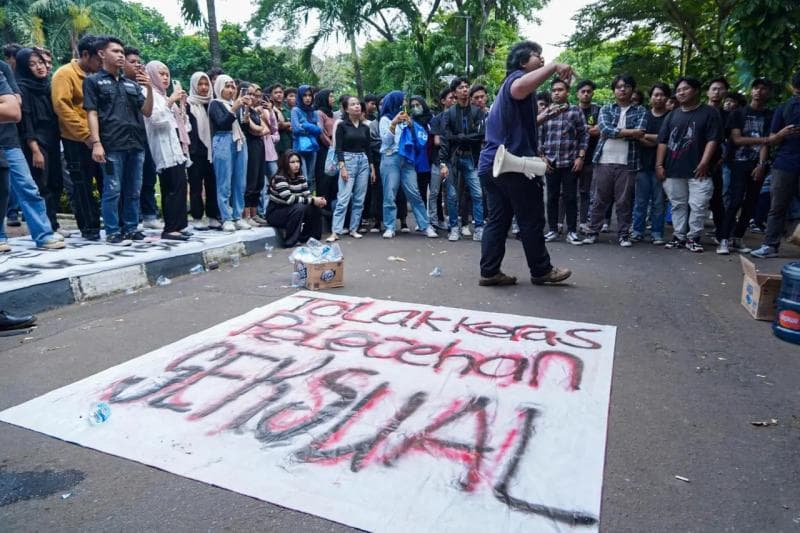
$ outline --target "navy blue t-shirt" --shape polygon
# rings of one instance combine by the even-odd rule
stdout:
[[[507,151],[514,155],[521,157],[527,157],[536,156],[537,152],[535,102],[533,93],[521,100],[514,99],[511,94],[511,86],[514,81],[526,74],[523,70],[517,70],[509,75],[502,84],[485,122],[485,144],[480,154],[478,170],[479,175],[491,175],[495,155],[499,146],[504,145]]]
[[[0,148],[10,149],[20,147],[19,137],[17,125],[13,123],[0,124]],[[13,72],[8,64],[4,61],[0,61],[0,72],[3,78],[2,91],[0,94],[19,94],[19,89],[16,83]]]
[[[800,134],[786,136],[778,147],[777,152],[773,160],[772,167],[781,170],[788,172],[800,172]],[[771,133],[777,133],[786,126],[792,124],[796,126],[800,126],[800,96],[794,95],[790,100],[783,104],[774,112],[771,127]]]

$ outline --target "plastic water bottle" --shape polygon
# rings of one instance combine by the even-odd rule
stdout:
[[[305,279],[299,271],[293,271],[291,279],[291,286],[294,288],[298,288],[302,287],[305,283]]]
[[[231,265],[233,268],[237,268],[240,264],[240,256],[241,255],[233,253],[235,254],[230,254],[229,258],[230,258]]]
[[[434,277],[441,277],[443,273],[443,272],[441,268],[437,266],[429,273],[429,276]]]
[[[98,425],[106,422],[110,418],[111,414],[111,409],[109,405],[105,402],[101,402],[94,405],[89,415],[89,423],[92,425]]]
[[[270,243],[266,243],[264,246],[267,258],[272,258],[273,254],[274,248]]]
[[[196,265],[189,270],[190,274],[197,274],[205,272],[205,268],[200,264]]]

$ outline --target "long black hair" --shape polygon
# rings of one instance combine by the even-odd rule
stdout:
[[[302,175],[302,158],[299,153],[293,150],[287,150],[280,156],[278,163],[278,170],[274,177],[277,176],[282,176],[286,178],[295,178],[298,176]],[[289,163],[293,156],[297,157],[301,163],[301,167],[300,172],[296,175],[292,175]]]
[[[432,114],[428,105],[423,97],[418,95],[414,95],[409,98],[409,106],[415,101],[420,103],[423,109],[422,114],[417,116],[411,115],[412,120],[417,123],[426,128],[429,124],[432,118]]]
[[[542,52],[542,47],[537,43],[530,41],[523,41],[514,45],[507,56],[506,65],[506,76],[521,68],[523,64],[527,63],[530,59],[531,55],[535,53],[540,55]]]

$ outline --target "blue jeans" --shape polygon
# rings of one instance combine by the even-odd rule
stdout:
[[[132,233],[136,231],[139,223],[140,203],[140,194],[142,183],[142,175],[145,155],[143,150],[126,150],[106,153],[106,163],[101,165],[104,181],[103,192],[101,202],[101,210],[107,237],[121,232]],[[119,217],[119,202],[121,194],[123,199],[123,219],[121,228]]]
[[[662,182],[657,179],[654,171],[639,171],[636,176],[635,195],[633,214],[632,236],[643,236],[645,232],[645,223],[649,206],[652,226],[651,235],[654,239],[663,239],[665,216],[665,198]]]
[[[9,196],[15,196],[23,213],[33,240],[39,247],[52,238],[53,230],[47,215],[45,202],[41,196],[31,174],[27,161],[21,149],[17,147],[3,149],[9,166]],[[6,240],[6,235],[4,229],[4,220],[0,220],[0,241]]]
[[[306,179],[310,191],[315,195],[315,169],[317,156],[317,152],[302,152],[298,154],[301,156],[302,173]]]
[[[381,164],[381,176],[383,184],[383,221],[386,230],[394,231],[397,217],[397,206],[395,200],[398,189],[402,184],[407,200],[411,204],[413,213],[420,230],[425,231],[429,225],[427,210],[421,198],[418,188],[415,168],[411,162],[396,153],[389,155],[382,155]]]
[[[348,205],[352,196],[352,209],[350,221],[350,231],[357,231],[363,211],[365,196],[370,173],[369,161],[367,155],[361,152],[357,153],[344,152],[345,167],[349,176],[349,180],[343,181],[340,175],[338,182],[338,191],[335,210],[333,215],[332,228],[333,233],[342,233]]]
[[[448,169],[449,173],[446,181],[447,191],[447,200],[449,224],[451,228],[458,226],[458,213],[459,189],[458,184],[459,180],[468,190],[472,199],[473,207],[473,218],[475,227],[479,227],[483,226],[483,208],[482,191],[476,168],[471,155],[456,157],[455,165],[448,165]]]
[[[239,151],[231,132],[219,132],[212,139],[213,162],[216,179],[217,198],[220,214],[220,222],[240,220],[244,206],[244,197],[246,185],[247,149],[244,144]]]
[[[269,186],[271,179],[278,171],[278,165],[277,161],[265,161],[265,183],[260,195],[257,213],[264,218],[266,218],[266,212],[269,202]]]

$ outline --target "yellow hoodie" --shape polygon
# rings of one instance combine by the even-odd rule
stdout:
[[[66,139],[78,142],[84,142],[90,135],[87,113],[83,107],[83,84],[86,74],[79,65],[77,59],[73,59],[70,63],[62,66],[54,74],[51,83],[51,91],[53,107],[57,116],[62,137]]]

